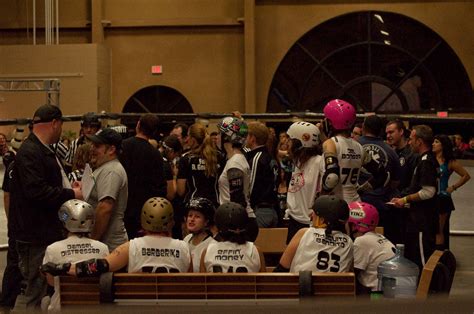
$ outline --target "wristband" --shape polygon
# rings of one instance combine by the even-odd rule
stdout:
[[[408,202],[407,196],[406,196],[402,198],[403,202],[403,204],[407,204]]]

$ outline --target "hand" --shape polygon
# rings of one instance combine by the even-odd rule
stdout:
[[[74,198],[76,199],[83,200],[83,198],[82,189],[79,187],[73,187],[74,194]]]
[[[82,186],[82,182],[80,181],[73,181],[72,186],[72,188],[81,188]]]
[[[47,263],[40,266],[40,271],[44,273],[48,273],[54,276],[56,276],[67,275],[69,270],[70,270],[71,264],[72,263],[57,264],[50,262]]]
[[[242,116],[242,114],[238,111],[233,111],[232,114],[232,116],[237,117],[235,118],[243,119]]]
[[[446,193],[447,191],[450,195],[451,194],[454,192],[454,188],[451,186],[450,186],[446,189]]]
[[[403,208],[405,204],[405,202],[404,198],[392,198],[391,203],[393,203],[393,207],[394,206],[398,208]]]

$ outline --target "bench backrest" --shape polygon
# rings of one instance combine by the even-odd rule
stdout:
[[[260,228],[258,236],[255,242],[255,244],[263,254],[272,253],[283,253],[286,247],[286,240],[288,232],[288,228]]]
[[[88,279],[80,279],[73,277],[61,277],[61,304],[70,305],[98,304],[102,301],[139,300],[162,300],[185,299],[201,300],[234,299],[297,299],[302,296],[355,296],[355,277],[353,273],[319,273],[303,272],[299,274],[283,273],[213,274],[194,273],[166,274],[143,274],[109,273],[102,276],[99,282],[98,278]]]

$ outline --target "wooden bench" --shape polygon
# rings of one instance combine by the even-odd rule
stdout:
[[[279,261],[282,254],[286,248],[286,240],[288,232],[288,228],[260,228],[258,236],[254,244],[259,248],[259,251],[264,255],[267,272],[271,272],[277,266]]]
[[[416,298],[423,300],[427,298],[429,294],[442,294],[449,295],[453,280],[456,268],[456,260],[453,254],[449,250],[443,251],[435,250],[426,263],[422,271],[417,290]]]
[[[110,273],[104,274],[100,278],[80,278],[64,276],[60,278],[61,305],[81,305],[131,301],[138,302],[173,300],[200,300],[207,301],[223,299],[242,300],[255,300],[275,299],[298,300],[302,297],[345,296],[355,297],[355,277],[353,273],[321,273],[301,272],[300,274],[282,273],[215,274],[195,273],[163,274],[142,274]]]

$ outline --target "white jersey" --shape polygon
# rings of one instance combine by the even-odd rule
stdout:
[[[85,237],[79,237],[76,235],[71,235],[67,238],[53,243],[46,248],[45,254],[43,260],[43,264],[50,262],[57,264],[66,263],[75,263],[95,258],[104,258],[110,253],[107,245],[101,242]],[[54,312],[58,312],[61,310],[60,289],[60,285],[59,276],[54,276],[54,287],[55,291],[48,306],[48,311]]]
[[[192,239],[193,235],[192,234],[188,234],[184,239],[184,240],[188,245],[190,249],[192,259],[193,263],[193,272],[199,273],[200,271],[200,263],[202,252],[207,248],[210,243],[213,243],[217,241],[211,236],[210,235],[202,241],[197,245],[192,244]]]
[[[377,275],[377,268],[380,263],[387,260],[395,255],[395,247],[389,240],[382,235],[374,232],[368,232],[354,240],[354,268],[360,269],[361,271],[358,275],[358,280],[361,285],[376,291],[378,282]]]
[[[261,266],[260,261],[260,257],[257,249],[252,242],[247,242],[244,244],[239,244],[227,241],[223,242],[215,242],[208,245],[204,260],[205,271],[210,273],[213,272],[231,273],[244,272],[259,272]]]
[[[85,237],[79,237],[76,235],[72,235],[63,240],[55,242],[47,247],[45,253],[43,260],[43,264],[50,262],[57,264],[64,263],[74,263],[94,258],[102,258],[108,255],[109,251],[108,247],[104,243]]]
[[[357,192],[358,181],[361,168],[366,162],[366,154],[361,144],[353,139],[338,135],[331,138],[334,142],[336,146],[336,153],[340,170],[339,177],[339,184],[335,187],[333,191],[336,196],[345,200],[348,204],[360,200],[359,194]]]
[[[191,261],[191,255],[188,244],[183,241],[174,239],[167,237],[157,236],[151,235],[147,235],[143,237],[130,240],[129,255],[128,272],[132,273],[147,272],[151,273],[160,272],[188,272]]]
[[[321,189],[321,182],[324,171],[324,164],[322,156],[317,155],[312,157],[307,161],[302,169],[295,167],[288,189],[287,198],[287,204],[288,208],[286,211],[291,217],[300,223],[310,225],[310,215],[316,195]]]
[[[228,159],[222,173],[218,179],[219,191],[219,204],[230,202],[230,198],[229,183],[227,175],[227,170],[234,168],[238,169],[242,171],[244,175],[244,194],[247,205],[246,210],[249,218],[256,218],[255,214],[250,204],[250,176],[251,172],[250,167],[247,160],[243,154],[235,154],[229,159]]]
[[[301,239],[290,267],[290,272],[297,273],[301,271],[330,272],[346,272],[350,271],[353,263],[353,242],[349,236],[339,231],[333,231],[329,238],[325,234],[325,229],[310,227],[305,233]]]

